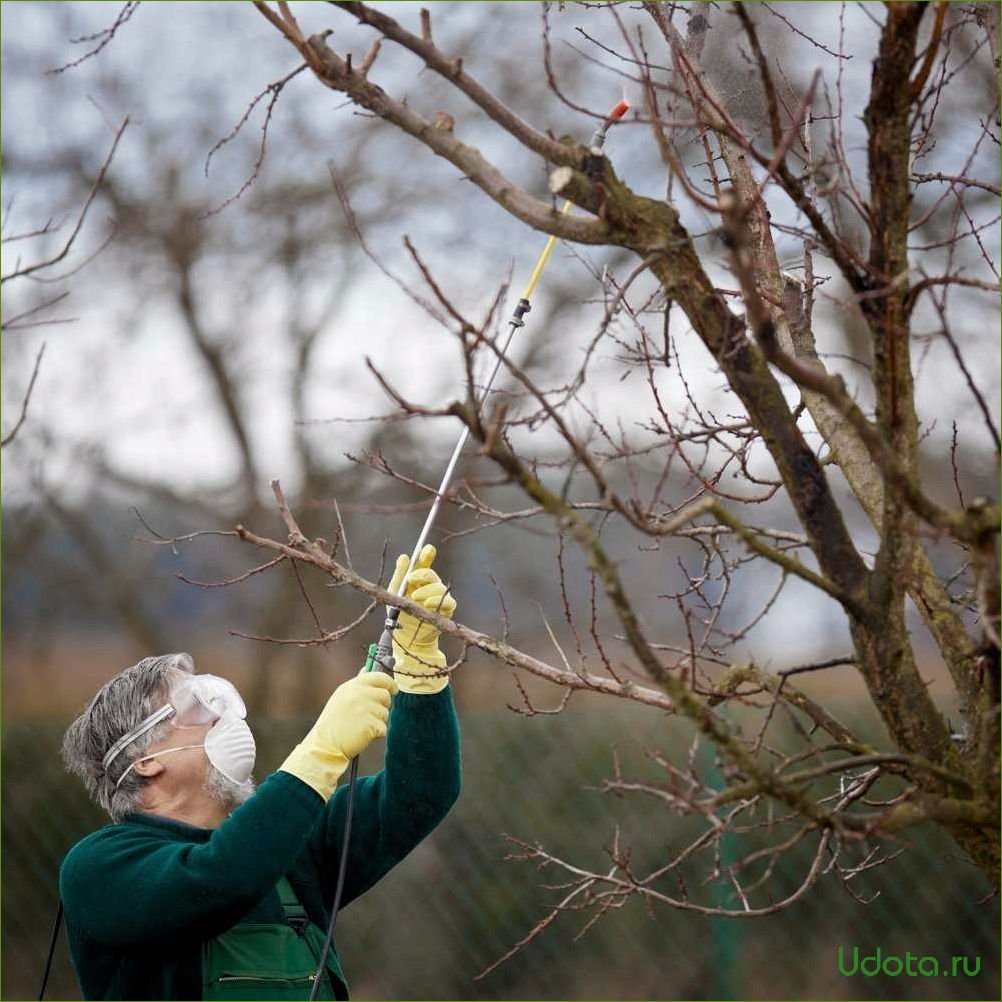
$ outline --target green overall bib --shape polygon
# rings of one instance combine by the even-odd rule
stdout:
[[[206,1000],[309,1000],[325,936],[324,932],[310,921],[288,880],[283,876],[277,886],[286,921],[282,923],[242,923],[204,944],[202,949],[203,991],[202,998]],[[332,949],[328,955],[326,974],[317,997],[326,1000],[348,997],[346,983],[335,954]]]

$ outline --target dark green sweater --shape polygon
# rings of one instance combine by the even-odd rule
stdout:
[[[148,814],[132,814],[87,836],[70,850],[61,868],[60,884],[71,956],[85,999],[184,1000],[201,999],[201,945],[242,921],[281,922],[284,916],[274,885],[286,874],[312,921],[326,930],[340,856],[347,791],[343,784],[326,804],[314,790],[293,775],[278,771],[267,778],[254,795],[215,830],[203,829]],[[358,780],[343,905],[364,893],[430,833],[457,799],[460,789],[459,731],[450,687],[435,695],[397,694],[391,711],[383,771]]]

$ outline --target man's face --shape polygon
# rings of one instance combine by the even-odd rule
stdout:
[[[214,723],[183,726],[173,725],[169,727],[168,734],[160,740],[153,742],[143,756],[157,756],[136,767],[143,773],[142,765],[160,764],[163,769],[157,770],[157,778],[168,789],[175,791],[186,789],[194,790],[204,787],[208,776],[209,764],[203,745],[205,738]],[[170,749],[185,749],[176,751]]]
[[[189,676],[176,683],[164,701],[175,711],[169,720],[163,737],[153,742],[133,766],[138,774],[147,778],[152,784],[143,797],[147,806],[164,799],[182,800],[207,794],[217,802],[231,807],[243,802],[255,791],[251,773],[254,762],[254,744],[253,737],[243,718],[246,712],[239,694],[227,680],[212,675]],[[223,728],[217,736],[220,742],[210,758],[204,745],[210,732],[217,725]],[[232,775],[245,776],[242,780],[228,778]],[[224,761],[216,762],[216,751]],[[157,710],[150,719],[157,719]]]

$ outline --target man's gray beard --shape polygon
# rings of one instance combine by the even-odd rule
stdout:
[[[255,784],[252,778],[242,783],[236,783],[225,776],[213,765],[209,762],[205,786],[206,790],[212,798],[227,808],[232,808],[238,806],[248,800],[255,791]]]

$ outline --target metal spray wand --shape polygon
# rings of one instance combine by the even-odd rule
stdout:
[[[509,322],[507,337],[483,390],[481,401],[486,399],[501,368],[505,357],[517,331],[525,325],[524,317],[531,309],[530,300],[556,244],[557,237],[550,235]],[[435,522],[470,433],[469,427],[464,427],[452,452],[441,481],[410,558],[408,569],[397,588],[396,596],[405,595],[408,578]],[[400,611],[398,607],[387,607],[387,616],[379,643],[369,645],[366,670],[378,669],[393,674],[392,637]],[[601,149],[604,145],[609,127],[622,117],[630,109],[625,97],[613,109],[592,135],[590,146]],[[560,210],[561,215],[567,214],[572,207],[571,200],[566,200]]]
[[[358,769],[358,757],[352,760],[349,771],[345,827],[330,923],[310,995],[311,1001],[316,999],[324,973],[344,885],[353,814],[354,786]],[[557,237],[551,235],[545,245],[509,321],[507,337],[483,390],[481,401],[486,400],[516,333],[525,325],[524,317],[531,309],[530,300],[556,244]],[[407,582],[437,517],[471,430],[464,426],[453,450],[432,504],[411,555],[407,570],[394,593],[399,597],[405,594]],[[383,630],[378,643],[369,644],[365,666],[365,671],[378,670],[393,675],[394,659],[391,643],[400,612],[398,607],[388,606]],[[629,104],[624,97],[612,110],[592,136],[590,147],[602,149],[609,128],[629,111]],[[561,215],[569,213],[573,204],[567,199],[559,210]]]

